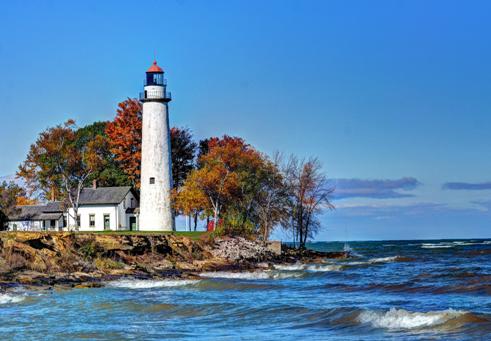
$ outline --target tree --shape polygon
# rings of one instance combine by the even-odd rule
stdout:
[[[71,208],[73,213],[68,212],[76,223],[77,219],[80,195],[90,176],[105,166],[104,153],[104,140],[103,136],[97,136],[83,146],[77,145],[76,126],[74,120],[68,120],[65,124],[50,128],[42,132],[36,142],[31,147],[26,159],[19,168],[18,175],[26,179],[28,186],[32,186],[31,191],[40,188],[54,179],[60,186],[57,190],[59,191],[66,208]]]
[[[12,181],[8,183],[5,181],[0,184],[0,229],[3,229],[5,225],[8,221],[8,217],[12,215],[17,213],[18,209],[17,207],[19,198],[26,198],[26,192],[19,186]]]
[[[256,210],[259,222],[261,236],[265,240],[269,239],[271,233],[276,225],[284,223],[288,220],[288,206],[289,202],[288,191],[285,181],[284,175],[280,171],[282,157],[279,153],[275,153],[272,160],[266,160],[263,170],[263,175],[261,179],[261,187],[258,192],[255,211]]]
[[[121,168],[126,175],[133,186],[139,189],[140,185],[140,173],[142,130],[142,107],[140,102],[135,99],[128,99],[118,104],[117,114],[115,120],[108,123],[105,131],[109,139],[109,150],[113,153]]]
[[[190,130],[186,128],[177,128],[173,127],[170,131],[171,141],[172,168],[173,186],[174,188],[181,187],[187,176],[194,167],[194,162],[197,146],[197,145],[192,139],[192,134]]]
[[[106,133],[108,122],[96,122],[80,128],[76,132],[76,144],[77,148],[82,149],[87,148],[88,145],[97,138],[99,139],[101,157],[104,161],[105,167],[95,170],[88,179],[88,182],[97,181],[98,185],[103,187],[120,186],[127,186],[132,185],[131,181],[121,168],[121,167],[115,156],[111,151],[109,138]]]
[[[283,185],[283,179],[276,164],[260,153],[242,139],[235,137],[224,136],[223,138],[213,138],[199,142],[201,155],[198,160],[198,168],[192,171],[184,183],[182,188],[175,194],[175,205],[180,212],[197,215],[203,213],[205,217],[212,216],[216,227],[219,219],[223,220],[222,229],[225,234],[260,234],[267,239],[273,227],[283,219],[286,212]]]
[[[306,161],[300,161],[295,157],[291,156],[284,171],[286,179],[286,183],[289,193],[289,203],[288,208],[289,219],[283,223],[285,228],[290,229],[293,234],[295,242],[298,242],[300,248],[304,250],[306,242],[309,238],[313,238],[321,226],[318,217],[325,209],[333,209],[334,207],[329,199],[330,195],[333,191],[333,188],[329,186],[327,178],[322,172],[322,168],[320,163],[317,158],[312,158]]]

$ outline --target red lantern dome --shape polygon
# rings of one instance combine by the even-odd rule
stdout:
[[[158,66],[156,60],[154,60],[153,65],[145,72],[150,73],[162,73],[164,72],[162,68]]]

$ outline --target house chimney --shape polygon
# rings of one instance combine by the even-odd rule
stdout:
[[[97,181],[95,178],[92,183],[92,187],[93,189],[97,189]]]

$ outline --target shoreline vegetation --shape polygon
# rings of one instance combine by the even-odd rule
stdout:
[[[159,233],[152,232],[115,233],[44,232],[0,232],[0,292],[20,286],[32,289],[103,287],[106,282],[124,279],[169,279],[176,280],[199,279],[201,273],[228,271],[236,272],[265,270],[272,269],[275,264],[314,263],[321,263],[330,258],[345,258],[350,256],[347,252],[322,252],[296,249],[283,245],[279,242],[265,242],[238,237],[234,238],[227,237],[213,238],[205,233],[190,234],[181,232]]]
[[[237,136],[215,136],[195,141],[191,129],[174,127],[170,130],[173,189],[169,199],[175,216],[185,216],[190,219],[189,230],[197,231],[199,225],[205,224],[206,230],[214,230],[216,235],[268,240],[274,229],[282,228],[290,235],[294,244],[303,250],[308,240],[312,240],[323,226],[320,219],[322,214],[334,208],[330,198],[334,190],[333,183],[327,178],[318,159],[314,157],[299,158],[294,155],[286,156],[279,152],[267,155]],[[63,230],[78,231],[80,227],[79,210],[83,193],[92,182],[92,187],[113,187],[130,186],[138,195],[141,181],[142,105],[137,99],[128,99],[119,103],[114,120],[106,122],[96,122],[80,127],[71,119],[43,130],[31,145],[24,161],[20,164],[16,175],[19,182],[0,183],[0,229],[5,228],[9,221],[14,221],[23,206],[57,201],[64,215]]]

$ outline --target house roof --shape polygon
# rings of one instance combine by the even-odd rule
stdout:
[[[50,205],[35,205],[31,206],[18,206],[15,213],[9,216],[9,220],[14,221],[37,220],[56,220],[61,218],[63,213],[60,211],[49,211],[48,206]]]
[[[122,202],[126,196],[131,190],[131,186],[124,186],[122,187],[109,187],[87,188],[83,189],[80,195],[79,204],[82,205],[113,204],[118,204]]]

